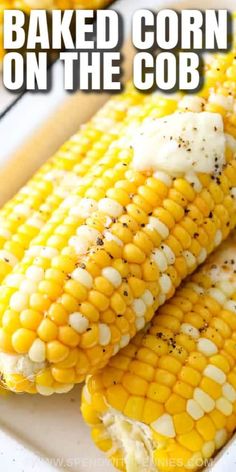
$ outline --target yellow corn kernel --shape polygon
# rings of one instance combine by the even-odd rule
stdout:
[[[127,211],[130,216],[139,224],[147,224],[148,218],[146,212],[139,207],[138,205],[132,203],[127,206]]]
[[[197,371],[202,372],[207,365],[207,361],[205,357],[200,353],[196,351],[191,352],[188,359],[188,364],[194,369],[199,370]]]
[[[194,422],[192,418],[186,412],[182,412],[182,413],[174,415],[173,419],[177,435],[185,434],[189,433],[193,430],[194,426]]]
[[[203,438],[205,441],[209,441],[215,439],[216,429],[211,419],[205,415],[205,416],[199,419],[196,423],[196,428],[199,433]]]
[[[143,231],[138,231],[135,235],[133,239],[134,244],[142,251],[147,255],[149,255],[151,252],[153,248],[153,243]]]
[[[191,399],[193,396],[193,387],[186,383],[178,380],[175,384],[173,390],[174,392],[182,397],[187,399]]]
[[[83,285],[78,282],[74,280],[68,280],[65,285],[64,288],[66,293],[73,296],[76,300],[81,301],[79,302],[86,300],[87,295],[87,291],[83,286]]]
[[[185,411],[186,411],[186,400],[176,394],[171,394],[167,401],[166,400],[165,407],[166,411],[170,414],[174,414],[181,413]]]
[[[107,310],[107,309],[109,305],[109,300],[106,296],[99,292],[95,290],[91,290],[89,293],[88,299],[91,304],[95,306],[96,309],[103,311]]]
[[[222,391],[221,386],[211,379],[206,377],[203,377],[200,383],[200,388],[203,390],[215,400],[221,396]]]
[[[184,214],[184,210],[182,207],[182,206],[170,199],[165,199],[163,202],[163,206],[171,215],[175,220],[177,222],[181,220],[183,218]]]
[[[106,452],[112,449],[112,440],[110,439],[104,439],[103,436],[103,431],[101,431],[101,428],[93,428],[92,433],[92,438],[95,443],[99,448],[101,450],[104,452]]]
[[[33,342],[36,338],[36,333],[30,330],[23,328],[19,328],[12,336],[12,345],[15,351],[20,354],[27,354]]]
[[[25,310],[23,310],[20,315],[20,320],[22,327],[28,329],[33,330],[37,330],[37,329],[41,322],[43,318],[43,315],[39,312],[35,310],[29,309]]]
[[[183,249],[179,241],[171,234],[170,235],[165,241],[165,244],[170,247],[171,251],[172,250],[176,257],[178,257],[182,255]]]
[[[98,330],[98,326],[95,324],[91,324],[91,325],[87,330],[86,332],[81,335],[80,346],[83,349],[91,348],[98,344],[99,335]]]
[[[164,356],[160,359],[159,363],[159,367],[162,369],[166,370],[166,371],[174,374],[178,374],[182,366],[182,364],[171,356]]]
[[[112,285],[105,277],[99,276],[100,277],[96,277],[94,281],[94,288],[99,291],[103,294],[109,296],[111,296],[113,292],[114,289]]]
[[[211,411],[209,414],[210,417],[217,429],[221,429],[225,427],[227,419],[221,412],[215,409],[216,410]]]
[[[134,396],[130,396],[123,411],[125,415],[132,419],[139,421],[143,420],[142,419],[143,411],[144,409],[145,399],[140,397]]]
[[[46,318],[44,319],[43,319],[38,328],[37,333],[41,340],[45,342],[47,342],[55,340],[57,337],[58,332],[58,328],[50,319]]]
[[[37,374],[35,379],[36,385],[44,386],[47,387],[51,387],[53,383],[53,378],[50,369],[46,369]]]
[[[234,432],[235,428],[236,419],[236,415],[234,413],[227,418],[226,428],[228,432],[232,434]]]
[[[2,321],[2,325],[7,333],[12,334],[18,329],[22,326],[21,325],[20,318],[18,313],[12,310],[8,310],[3,314]]]
[[[115,322],[116,318],[115,312],[110,309],[106,310],[106,311],[101,313],[101,321],[106,324],[110,324]]]
[[[219,355],[215,355],[210,358],[210,363],[217,367],[221,370],[227,374],[229,373],[230,369],[230,368],[229,364],[226,358],[222,355],[218,354]]]
[[[60,270],[60,271],[65,273],[68,274],[72,272],[74,268],[74,262],[70,257],[66,256],[59,255],[59,256],[53,258],[52,263],[52,268],[54,268]]]
[[[180,435],[178,436],[178,440],[180,444],[188,449],[189,451],[196,452],[200,451],[203,445],[203,441],[200,435],[194,430],[192,430],[192,431],[186,434]]]
[[[65,369],[75,367],[79,359],[79,353],[78,349],[74,349],[70,351],[68,356],[64,361],[57,363],[57,368]]]
[[[46,355],[47,359],[50,363],[54,363],[61,362],[65,360],[69,354],[69,349],[60,342],[56,340],[55,340],[53,341],[52,341],[47,344]]]
[[[126,244],[123,251],[123,256],[127,261],[131,263],[142,264],[145,260],[145,253],[139,249],[136,245],[129,243],[130,244]]]
[[[44,295],[39,293],[35,293],[30,296],[30,308],[36,311],[42,312],[43,313],[47,311],[49,309],[50,305],[50,300]]]
[[[164,385],[153,382],[149,384],[149,385],[147,393],[147,397],[160,403],[165,403],[170,396],[171,392],[170,388]]]
[[[84,375],[88,369],[90,364],[88,358],[85,353],[81,350],[78,350],[78,357],[76,367],[76,373],[79,375]],[[66,359],[67,361],[67,358]]]
[[[144,281],[135,277],[131,277],[128,279],[128,283],[130,287],[134,297],[137,298],[141,297],[145,291],[146,285]]]
[[[60,383],[67,384],[71,384],[75,382],[75,371],[73,368],[61,369],[63,368],[53,367],[51,370],[53,378],[58,382]]]
[[[52,281],[45,280],[40,282],[38,288],[39,292],[46,295],[53,301],[57,299],[61,294],[62,292],[62,288],[60,284],[53,281]]]
[[[200,383],[201,377],[200,373],[191,367],[185,366],[183,366],[180,372],[179,376],[180,380],[181,380],[194,387],[195,387]]]
[[[119,411],[123,411],[128,400],[129,396],[127,392],[123,386],[121,385],[113,385],[108,388],[107,393],[107,399],[109,403],[111,406]]]
[[[146,260],[142,266],[143,279],[148,282],[154,282],[158,280],[159,275],[159,271],[156,264],[151,260],[149,259],[150,260]]]
[[[147,364],[152,366],[155,367],[157,366],[158,358],[156,354],[149,349],[148,349],[144,347],[142,348],[140,348],[137,355],[137,358],[146,365],[148,365]]]
[[[112,325],[110,325],[111,337],[111,343],[114,344],[118,343],[120,341],[121,335],[120,330],[116,327],[118,326]]]
[[[80,339],[79,335],[77,334],[75,330],[68,326],[60,326],[58,332],[58,340],[62,342],[64,344],[70,347],[74,347],[78,346]]]
[[[132,394],[136,393],[136,394],[141,396],[145,396],[148,388],[148,382],[143,379],[131,373],[127,373],[123,376],[122,381],[122,383],[125,388]]]
[[[80,305],[79,310],[90,322],[97,322],[99,319],[99,311],[95,308],[93,304],[88,302],[84,302]]]
[[[146,424],[150,424],[158,419],[164,412],[164,408],[162,404],[156,402],[149,399],[145,399],[145,401],[143,411],[142,421]]]
[[[95,425],[100,423],[100,420],[98,415],[97,412],[95,412],[91,405],[89,405],[86,403],[84,403],[81,408],[81,410],[84,420],[90,425]]]
[[[115,293],[111,296],[110,303],[111,307],[115,313],[119,314],[123,314],[125,312],[126,308],[126,304],[125,302],[119,293]]]
[[[68,314],[66,310],[61,303],[53,303],[50,307],[48,312],[48,316],[57,326],[61,326],[65,325],[68,321]]]
[[[126,362],[128,361],[129,368],[130,372],[135,374],[147,381],[151,382],[154,376],[155,371],[154,370],[151,366],[136,360],[135,360],[130,363],[129,359],[126,356]]]

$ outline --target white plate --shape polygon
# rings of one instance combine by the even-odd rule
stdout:
[[[47,398],[38,396],[22,395],[11,395],[0,398],[0,472],[46,472],[62,470],[77,472],[110,472],[115,471],[103,454],[96,449],[91,440],[89,430],[82,420],[80,412],[80,388],[78,387],[66,395],[57,395]],[[153,0],[121,0],[114,6],[125,14],[126,20],[126,28],[129,29],[130,16],[134,10],[141,7],[160,7],[173,6],[175,1]],[[232,441],[217,457],[212,472],[221,472],[225,469],[231,472],[235,469],[236,441]],[[187,0],[178,4],[178,8],[194,7],[199,8],[231,8],[235,1],[223,0]],[[10,136],[10,128],[6,128]]]

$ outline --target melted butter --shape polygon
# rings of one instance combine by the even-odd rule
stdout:
[[[166,117],[152,120],[150,119],[146,120],[133,138],[133,146],[134,152],[133,161],[133,165],[137,170],[144,171],[150,170],[155,171],[161,170],[172,175],[181,174],[189,172],[198,172],[214,174],[220,171],[225,162],[225,154],[226,140],[224,132],[223,120],[220,114],[205,112],[200,113],[188,112],[185,113],[177,112]]]
[[[204,272],[210,275],[213,283],[224,281],[231,282],[232,286],[236,287],[236,232],[231,237],[221,245],[219,249],[210,256],[207,263],[204,266]]]

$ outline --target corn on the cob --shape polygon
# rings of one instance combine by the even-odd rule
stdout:
[[[89,174],[89,169],[102,158],[105,151],[118,136],[118,128],[124,126],[127,114],[132,112],[132,109],[144,101],[144,97],[128,85],[123,94],[112,99],[93,117],[87,125],[82,127],[80,131],[61,147],[57,153],[35,175],[25,187],[0,210],[0,282],[11,272],[15,264],[20,261],[33,238],[37,236],[45,223],[63,200],[80,185],[80,178]],[[109,125],[110,129],[105,132],[104,128]]]
[[[114,142],[101,160],[82,181],[73,198],[66,199],[45,225],[13,272],[12,276],[4,281],[0,289],[0,306],[2,319],[0,333],[1,368],[6,386],[14,391],[27,391],[48,394],[65,391],[84,379],[87,373],[92,373],[99,369],[151,319],[158,306],[171,296],[183,278],[194,270],[206,257],[229,233],[236,223],[234,192],[236,184],[236,165],[232,148],[235,144],[231,137],[236,135],[234,110],[226,110],[230,102],[233,109],[234,92],[223,87],[230,69],[234,68],[234,53],[227,56],[221,66],[222,74],[221,85],[217,76],[215,89],[204,90],[204,99],[196,98],[200,109],[222,114],[225,131],[231,135],[226,152],[226,162],[220,175],[196,174],[191,184],[184,176],[174,178],[164,173],[139,172],[133,169],[133,150],[129,145],[133,128],[138,128],[147,117],[159,118],[171,114],[178,108],[187,112],[192,105],[189,99],[169,99],[153,94],[133,117],[133,109],[119,140]],[[9,368],[8,360],[14,363]]]
[[[113,0],[6,0],[1,3],[1,9],[17,9],[22,10],[28,12],[32,9],[45,9],[49,10],[58,9],[98,9],[104,7],[109,4]]]
[[[106,452],[117,468],[129,472],[139,471],[180,472],[194,471],[206,465],[213,456],[229,439],[236,428],[236,330],[236,247],[235,240],[230,240],[186,283],[180,288],[169,302],[159,309],[147,330],[136,336],[127,347],[114,357],[102,371],[93,376],[89,376],[83,392],[82,410],[85,420],[92,426],[92,437],[97,446]]]

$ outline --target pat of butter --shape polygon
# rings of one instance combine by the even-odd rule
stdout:
[[[134,150],[133,165],[137,170],[144,171],[150,170],[155,171],[161,170],[172,175],[186,173],[190,171],[214,174],[220,171],[225,162],[225,153],[226,141],[223,122],[221,115],[217,113],[201,112],[202,113],[184,112],[186,113],[177,112],[166,117],[152,120],[145,120],[138,132],[134,136],[132,144]]]

